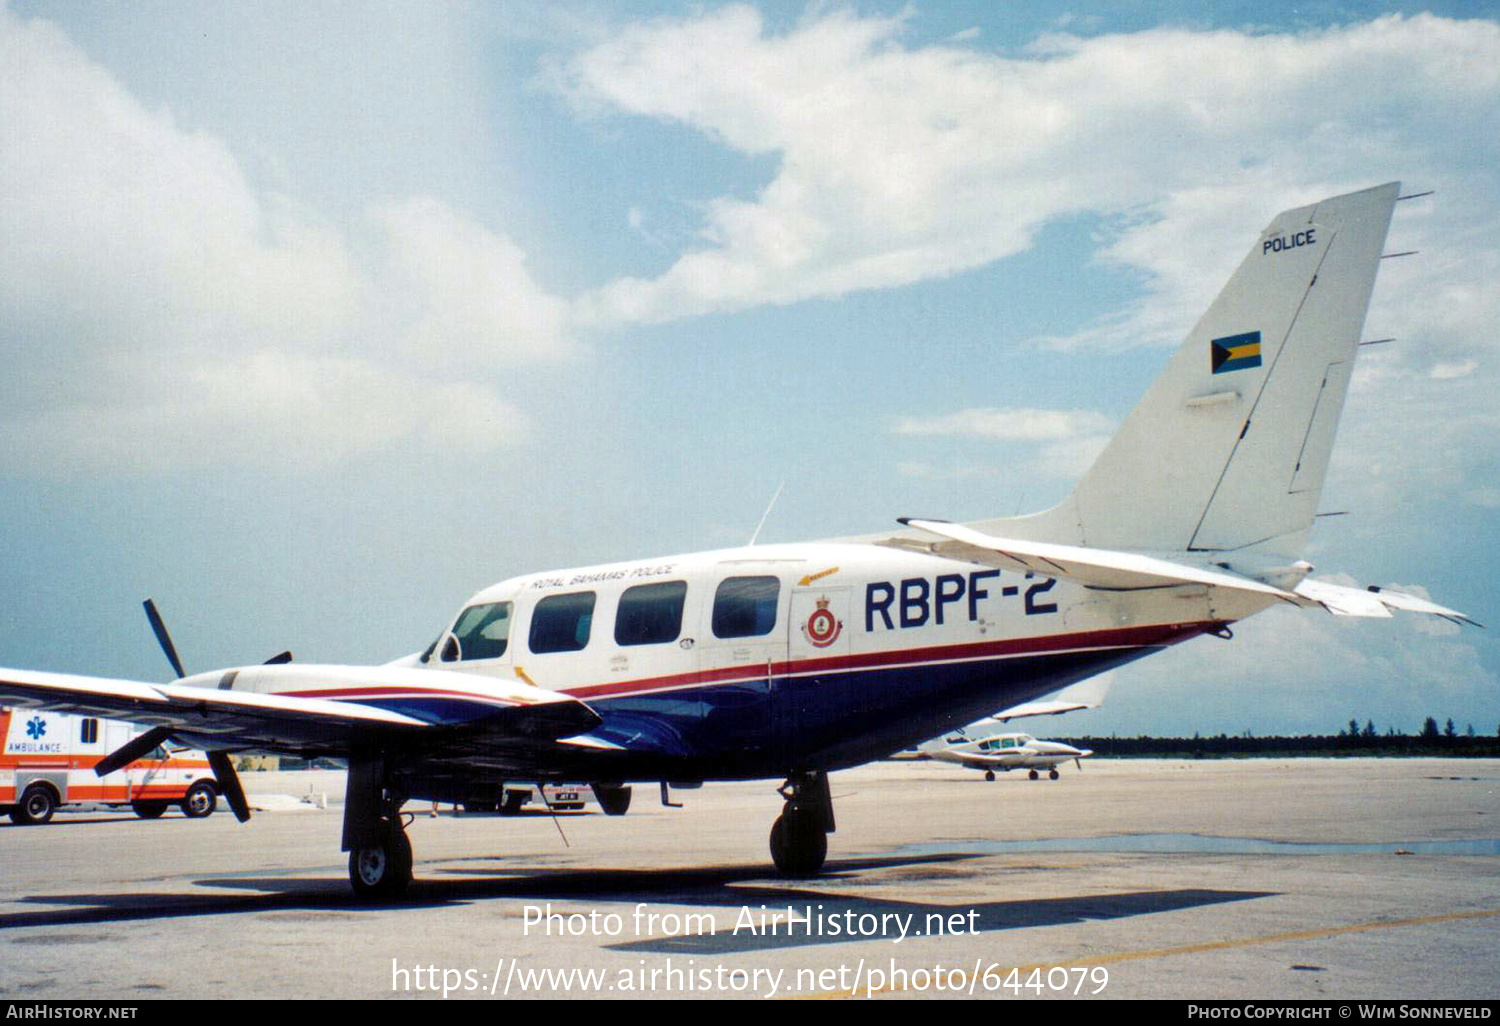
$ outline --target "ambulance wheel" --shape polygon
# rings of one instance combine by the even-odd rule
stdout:
[[[388,830],[377,844],[351,849],[349,861],[350,882],[357,897],[364,900],[391,900],[400,896],[406,889],[411,880],[413,857],[409,840],[403,830],[398,827]]]
[[[162,816],[166,810],[168,803],[161,801],[137,801],[131,803],[131,807],[137,816],[143,819],[156,819]]]
[[[1054,780],[1059,779],[1059,772],[1055,769],[1049,770],[1049,779]]]
[[[214,785],[205,781],[198,781],[188,790],[180,806],[184,815],[190,818],[201,818],[209,816],[216,810],[218,793]]]
[[[994,771],[985,771],[985,781],[992,782],[996,779]]]
[[[17,805],[10,812],[13,822],[19,825],[38,825],[47,823],[53,816],[58,806],[57,795],[45,784],[34,784],[26,789]]]
[[[1033,769],[1029,771],[1029,779],[1034,781],[1039,779],[1039,775],[1037,771]]]
[[[775,822],[770,835],[770,849],[773,861],[781,875],[791,878],[802,878],[816,875],[824,863],[827,852],[827,837],[820,824],[814,816],[787,809]]]

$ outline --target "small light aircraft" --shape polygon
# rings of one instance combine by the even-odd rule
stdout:
[[[1064,743],[1038,740],[1026,733],[1007,733],[988,736],[979,740],[961,741],[928,753],[932,759],[959,764],[969,769],[983,770],[987,781],[994,781],[996,770],[1028,769],[1030,780],[1039,780],[1039,770],[1047,770],[1050,779],[1058,780],[1057,764],[1072,760],[1081,767],[1080,759],[1093,755],[1092,750],[1081,750]]]
[[[356,894],[382,898],[402,893],[411,878],[412,852],[400,809],[409,800],[492,800],[498,781],[590,782],[605,811],[624,812],[630,781],[692,787],[707,780],[782,779],[783,808],[770,833],[771,858],[786,876],[812,876],[822,867],[835,823],[827,776],[1203,634],[1228,639],[1234,622],[1273,606],[1321,607],[1339,615],[1389,616],[1395,608],[1466,620],[1463,615],[1412,595],[1317,582],[1302,560],[1399,186],[1393,183],[1290,210],[1276,217],[1075,490],[1058,507],[1032,516],[965,523],[904,518],[902,530],[834,541],[761,546],[527,574],[493,585],[464,603],[427,650],[379,666],[301,665],[285,654],[266,662],[186,676],[159,615],[147,610],[178,680],[165,684],[0,669],[0,702],[128,719],[151,728],[100,762],[100,774],[124,765],[168,739],[207,751],[224,798],[242,821],[250,815],[229,754],[255,750],[348,760],[342,843]]]
[[[1097,707],[1102,703],[1114,679],[1115,674],[1105,673],[1063,689],[1046,698],[1023,703],[997,712],[993,715],[945,732],[940,736],[894,754],[890,758],[894,760],[925,759],[938,757],[936,753],[1007,732],[1009,720],[1047,715],[1057,715]]]

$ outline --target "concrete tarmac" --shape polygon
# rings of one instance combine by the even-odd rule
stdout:
[[[261,813],[242,826],[223,807],[210,819],[140,821],[127,812],[62,813],[46,827],[0,827],[0,995],[7,999],[346,998],[512,999],[537,996],[995,997],[999,998],[1496,999],[1500,985],[1500,760],[1092,761],[1052,782],[1012,773],[987,784],[980,774],[929,762],[876,764],[832,776],[837,822],[824,875],[809,881],[781,881],[771,868],[766,839],[780,804],[772,782],[717,784],[672,794],[685,808],[663,808],[655,787],[638,785],[628,817],[586,813],[458,816],[410,804],[416,878],[404,904],[371,908],[352,899],[339,843],[342,775],[244,775],[248,792],[330,791],[330,808]]]

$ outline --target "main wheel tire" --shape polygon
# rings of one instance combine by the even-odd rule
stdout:
[[[1029,779],[1034,781],[1039,779],[1039,773],[1034,769],[1029,771]]]
[[[1059,772],[1055,768],[1049,771],[1049,779],[1054,780],[1059,779]]]
[[[504,800],[499,809],[500,814],[510,816],[518,815],[529,799],[528,792],[508,790],[505,794]]]
[[[191,786],[180,805],[184,815],[190,818],[203,818],[209,816],[217,809],[218,792],[214,785],[205,781],[199,781]]]
[[[826,835],[813,816],[788,810],[776,819],[770,835],[770,848],[773,861],[781,875],[790,878],[803,878],[816,875],[826,859],[827,847]]]
[[[39,825],[47,823],[53,816],[58,806],[57,794],[46,784],[33,784],[26,789],[20,800],[10,813],[13,822],[19,825]]]
[[[992,782],[996,779],[994,771],[986,771],[984,776],[986,781]]]
[[[168,804],[163,801],[136,801],[131,803],[132,809],[138,817],[150,820],[160,818],[166,810]]]
[[[379,842],[373,845],[351,849],[349,861],[349,875],[354,892],[360,899],[377,901],[392,900],[403,894],[411,880],[413,859],[410,843],[404,831],[398,828],[387,831]]]

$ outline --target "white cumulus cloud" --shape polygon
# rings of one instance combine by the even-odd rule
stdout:
[[[231,462],[322,463],[396,443],[473,450],[512,444],[524,436],[524,417],[502,393],[489,369],[565,358],[577,351],[565,326],[565,306],[530,278],[523,253],[508,238],[435,199],[419,197],[372,207],[361,225],[335,224],[293,197],[257,186],[224,138],[182,126],[168,108],[149,109],[54,25],[0,8],[0,334],[9,370],[0,391],[0,464],[31,472],[166,470]]]

